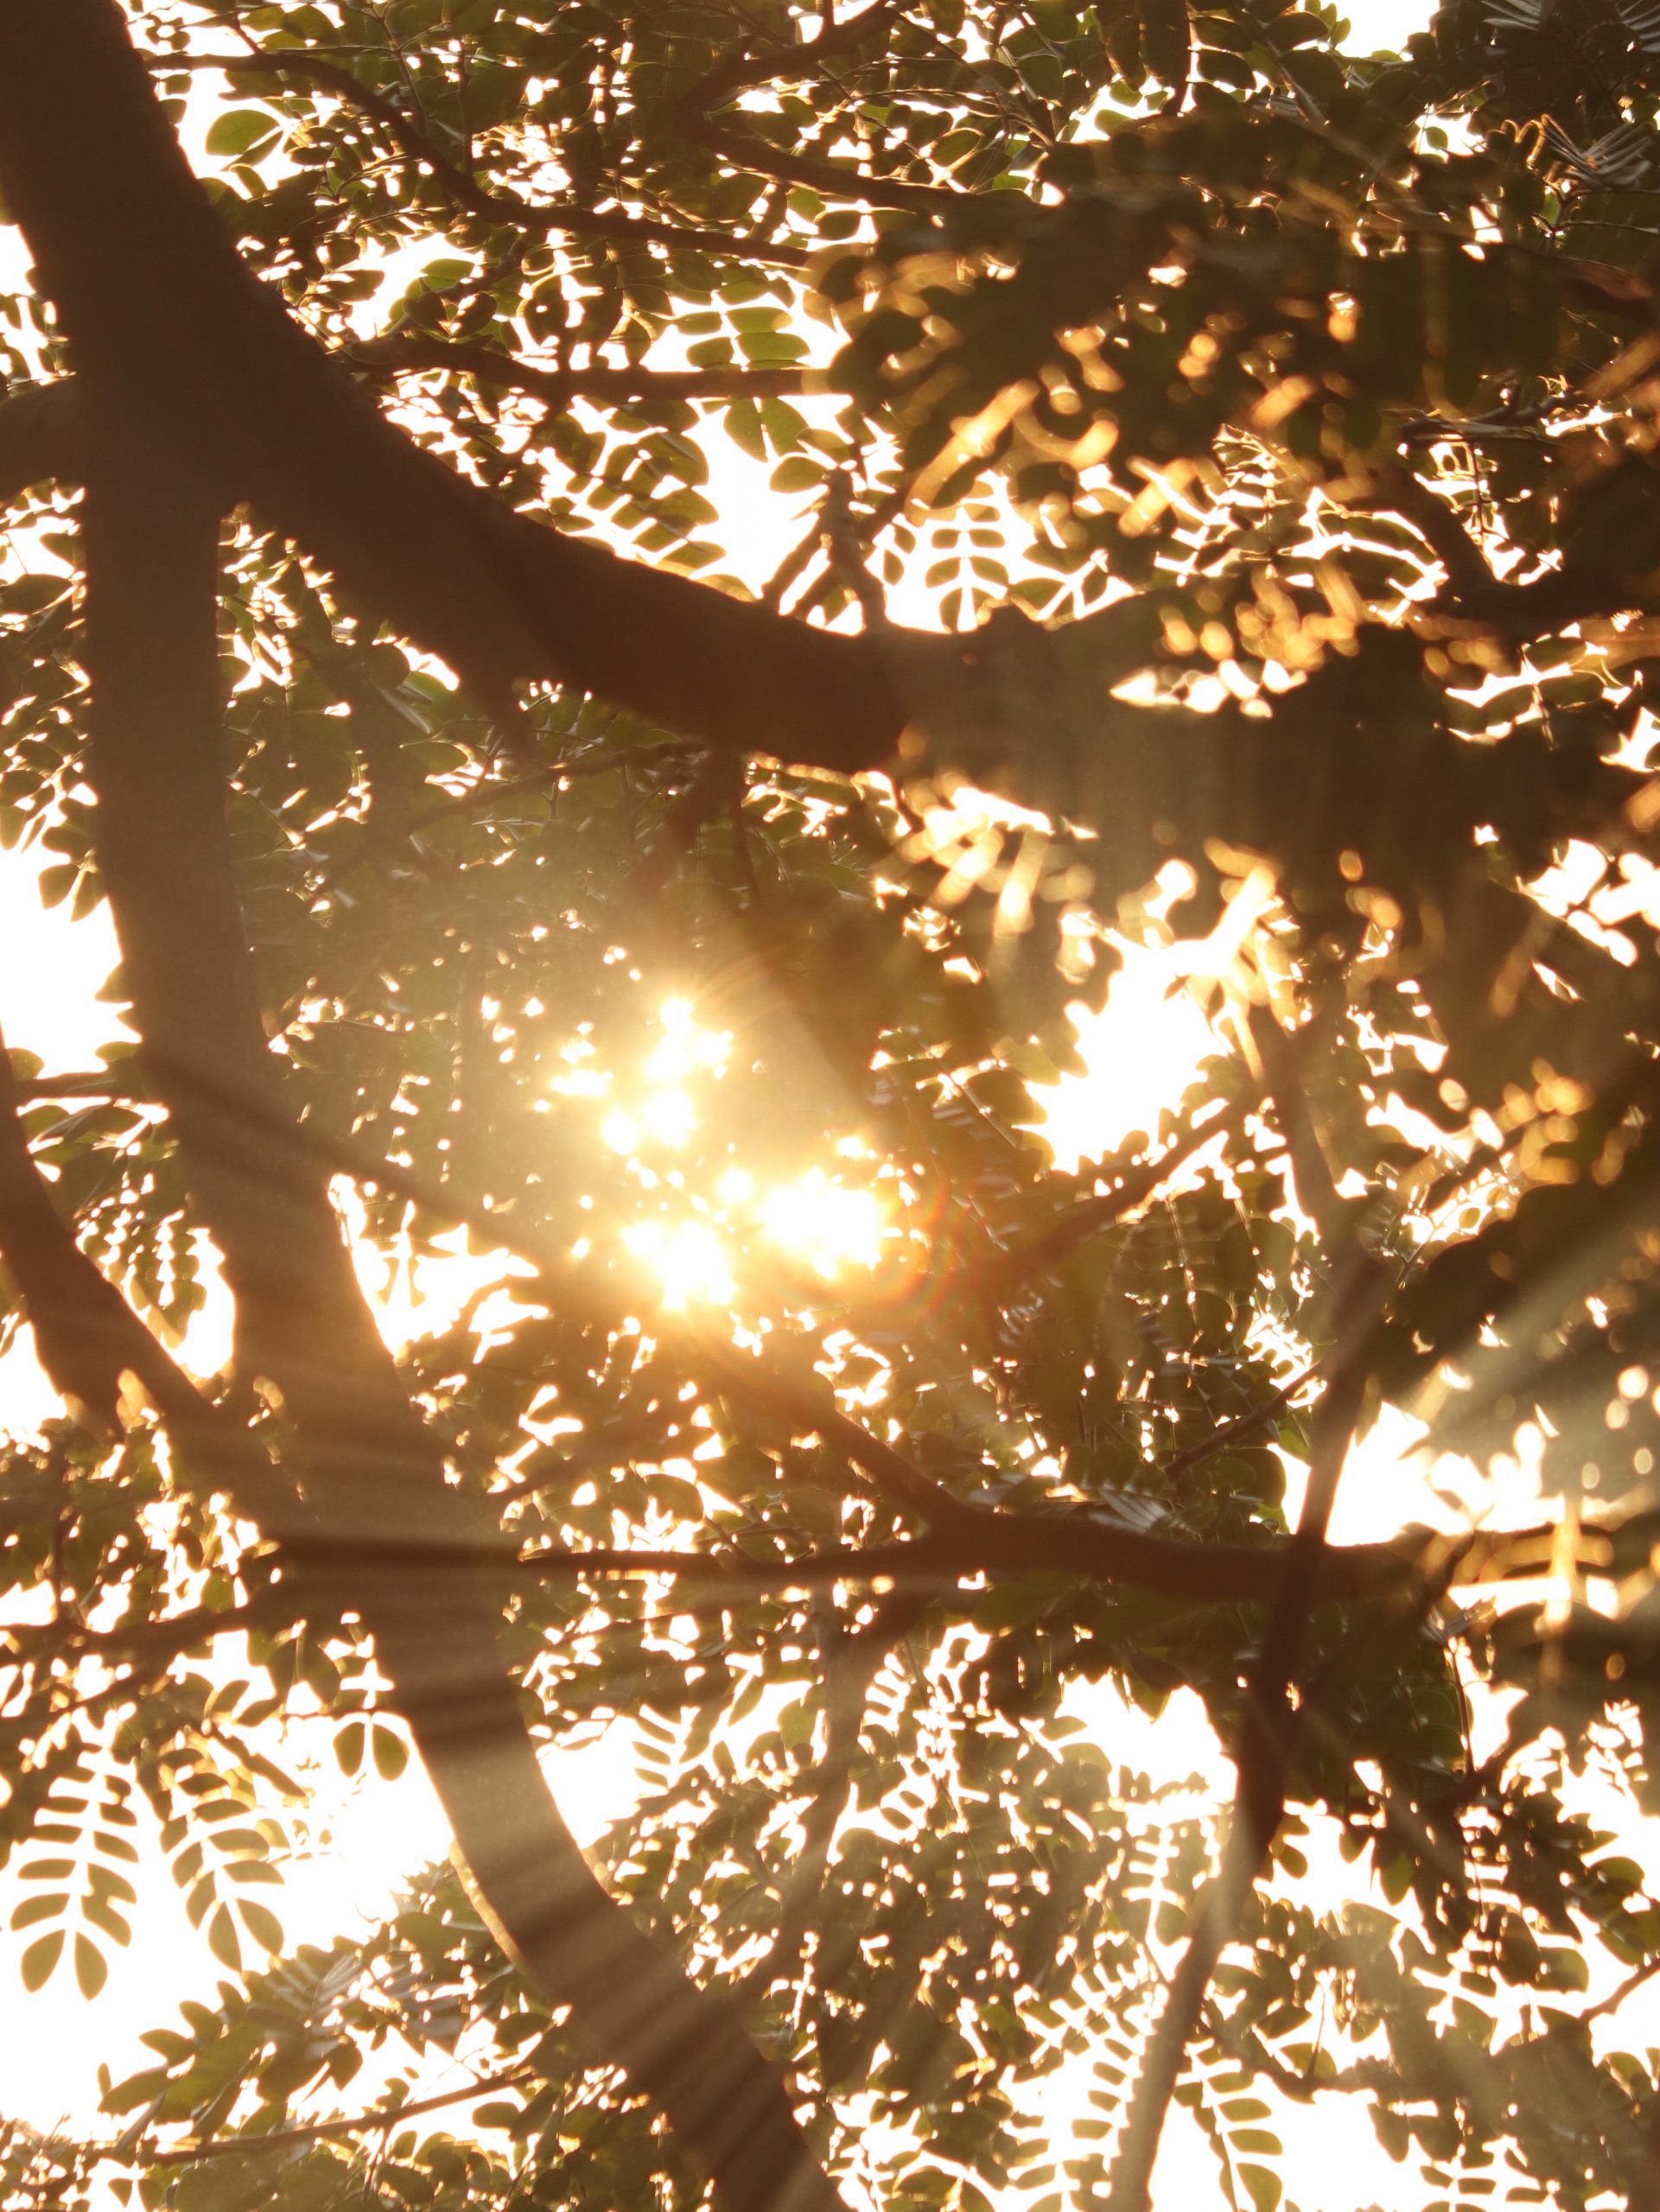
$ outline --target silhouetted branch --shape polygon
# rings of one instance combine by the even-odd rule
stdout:
[[[1199,1901],[1193,1927],[1145,2053],[1111,2174],[1109,2212],[1148,2212],[1153,2170],[1168,2109],[1204,2013],[1216,1967],[1247,1897],[1267,1860],[1283,1815],[1301,1716],[1292,1697],[1307,1632],[1330,1555],[1326,1540],[1339,1483],[1370,1379],[1358,1352],[1390,1281],[1387,1272],[1362,1249],[1312,1118],[1301,1084],[1297,1048],[1263,1008],[1252,1007],[1250,1033],[1262,1062],[1269,1099],[1288,1146],[1298,1202],[1322,1233],[1331,1270],[1333,1346],[1320,1364],[1326,1385],[1312,1414],[1307,1483],[1298,1522],[1284,1553],[1240,1708],[1237,1786],[1231,1822],[1218,1876]]]
[[[894,1645],[926,1615],[931,1600],[926,1593],[895,1592],[881,1601],[872,1621],[851,1633],[837,1630],[829,1645],[824,1682],[825,1748],[803,1822],[800,1848],[781,1896],[777,1929],[767,1951],[733,1989],[734,2000],[745,2005],[760,1999],[778,1981],[793,1973],[799,1960],[802,1942],[821,1897],[836,1834],[855,1794],[854,1773],[871,1683]]]
[[[987,1266],[983,1276],[992,1294],[1005,1298],[1036,1275],[1056,1265],[1080,1243],[1119,1223],[1148,1204],[1176,1170],[1218,1135],[1237,1127],[1243,1109],[1230,1106],[1193,1123],[1157,1155],[1128,1168],[1113,1189],[1078,1200],[1033,1236],[998,1254]]]
[[[786,77],[810,77],[826,60],[863,48],[902,11],[885,0],[876,0],[857,14],[821,32],[815,41],[772,46],[755,54],[753,37],[741,39],[673,105],[672,118],[678,129],[699,145],[739,168],[835,197],[919,214],[957,209],[966,195],[951,187],[913,184],[866,173],[850,164],[806,151],[776,148],[754,130],[736,130],[713,113],[741,92]]]
[[[98,864],[111,900],[142,1048],[235,1302],[239,1362],[277,1385],[298,1444],[318,1541],[340,1562],[387,1526],[460,1558],[499,1537],[488,1508],[449,1486],[442,1448],[410,1402],[357,1281],[316,1155],[302,1141],[284,1070],[268,1047],[229,849],[216,619],[219,517],[230,483],[309,479],[378,434],[342,372],[314,350],[241,267],[156,105],[114,0],[24,0],[0,10],[0,181],[64,329],[79,380],[85,444],[89,752]],[[782,2079],[749,2040],[735,2007],[695,1984],[598,1883],[549,1796],[499,1638],[490,1586],[477,1572],[446,1572],[441,1606],[421,1567],[379,1573],[359,1564],[352,1592],[493,1928],[548,2001],[658,2107],[730,2212],[836,2212],[840,2201],[808,2145]],[[487,563],[474,548],[472,614],[503,641],[525,619],[487,611]],[[351,535],[349,486],[337,482],[326,500]],[[190,301],[195,308],[157,345],[158,319]],[[286,418],[258,427],[263,394]],[[421,496],[452,499],[447,472]]]
[[[188,54],[145,57],[149,67],[164,74],[181,69],[217,69],[237,81],[265,75],[278,84],[285,79],[308,82],[378,122],[403,154],[427,170],[456,208],[487,219],[533,232],[660,246],[786,266],[803,266],[810,257],[802,247],[745,239],[720,230],[675,225],[618,210],[600,211],[564,203],[536,203],[488,188],[447,156],[394,100],[323,57],[299,48],[271,48],[253,54]]]
[[[350,365],[378,373],[436,372],[469,376],[487,385],[520,391],[561,410],[577,398],[616,404],[800,395],[824,381],[814,372],[802,367],[760,365],[682,370],[626,367],[600,363],[579,370],[543,367],[477,341],[452,340],[393,332],[354,344],[343,357]]]
[[[206,1398],[74,1241],[33,1160],[17,1115],[20,1088],[0,1039],[0,1255],[22,1300],[41,1366],[55,1389],[80,1404],[111,1434],[120,1427],[124,1376],[132,1375],[156,1406],[181,1459],[201,1468],[241,1512],[280,1539],[297,1533],[302,1523],[292,1491],[256,1439],[234,1418]]]
[[[1163,1473],[1172,1481],[1187,1472],[1191,1468],[1269,1425],[1286,1407],[1294,1395],[1318,1376],[1319,1362],[1300,1370],[1278,1388],[1259,1407],[1222,1423],[1207,1436],[1199,1440],[1163,1463]]]
[[[157,2152],[143,2162],[149,2171],[238,2156],[257,2158],[271,2152],[362,2133],[387,2133],[409,2120],[463,2103],[468,2103],[540,2078],[537,2068],[525,2066],[500,2075],[378,2112],[324,2120],[253,2134],[218,2138],[209,2142]]]
[[[1467,533],[1453,509],[1409,468],[1392,462],[1379,470],[1366,490],[1345,494],[1341,504],[1356,512],[1393,512],[1410,524],[1441,563],[1447,577],[1445,598],[1449,605],[1485,600],[1498,583],[1478,543]]]

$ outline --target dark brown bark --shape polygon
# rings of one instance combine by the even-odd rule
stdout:
[[[345,367],[317,346],[242,264],[178,149],[114,8],[81,0],[48,8],[9,0],[0,9],[0,185],[27,235],[46,289],[54,299],[89,298],[124,339],[125,384],[156,421],[171,424],[211,470],[408,636],[439,654],[486,698],[504,699],[515,680],[539,677],[597,692],[693,736],[836,765],[869,764],[892,750],[906,718],[894,682],[870,644],[790,624],[761,608],[549,530],[507,511],[388,424]]]
[[[202,1395],[75,1243],[71,1226],[61,1218],[31,1154],[19,1116],[19,1088],[0,1038],[0,1257],[22,1302],[42,1368],[54,1387],[111,1432],[121,1420],[124,1378],[133,1377],[159,1413],[175,1451],[269,1535],[283,1541],[303,1541],[308,1527],[294,1492],[257,1440],[234,1418]]]
[[[348,1577],[488,1918],[549,2004],[566,2006],[596,2051],[658,2104],[732,2212],[831,2212],[840,2201],[812,2158],[780,2079],[754,2047],[729,2004],[699,1989],[610,1899],[588,1867],[548,1794],[498,1640],[487,1583],[454,1562],[491,1541],[491,1522],[448,1485],[442,1452],[409,1403],[359,1293],[315,1154],[300,1141],[262,1027],[226,836],[215,616],[219,513],[234,471],[268,488],[288,472],[258,411],[275,394],[259,364],[297,334],[238,270],[157,115],[109,0],[3,0],[0,7],[0,174],[66,330],[80,385],[85,468],[90,778],[97,797],[97,841],[144,1055],[235,1298],[239,1359],[280,1391],[308,1506],[338,1584]],[[322,454],[377,442],[385,430],[333,365],[302,350],[294,437],[315,431]],[[493,603],[484,554],[467,581],[473,617],[496,645],[522,631],[523,611]],[[391,1528],[433,1559],[387,1570],[367,1564],[373,1536]],[[413,499],[442,508],[452,490],[423,467]],[[321,500],[313,447],[298,504]]]
[[[84,475],[78,407],[72,379],[63,379],[10,392],[0,404],[0,505],[10,503],[32,488],[51,483],[78,487]]]
[[[1051,734],[1116,717],[1169,741],[1170,721],[1110,702],[1109,690],[1156,652],[1157,623],[1133,600],[1049,634],[1013,613],[962,639],[887,626],[855,636],[831,633],[554,531],[510,510],[388,423],[343,363],[323,352],[241,263],[174,140],[115,10],[85,0],[48,10],[6,0],[0,6],[0,185],[25,230],[48,294],[97,298],[124,335],[125,382],[236,499],[245,499],[402,634],[444,659],[486,702],[506,709],[516,681],[543,680],[590,691],[706,743],[850,772],[888,760],[907,725],[939,727],[963,739],[964,765],[988,772],[1008,750],[1040,753]]]

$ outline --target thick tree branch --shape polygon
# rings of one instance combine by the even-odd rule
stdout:
[[[653,1548],[536,1548],[506,1562],[495,1545],[465,1558],[484,1573],[514,1571],[560,1585],[593,1579],[665,1578],[729,1599],[812,1591],[843,1582],[938,1592],[964,1582],[1026,1571],[1076,1576],[1190,1604],[1265,1604],[1283,1583],[1291,1541],[1270,1535],[1251,1544],[1221,1544],[1130,1533],[1086,1512],[1015,1515],[992,1509],[975,1509],[973,1527],[881,1544],[828,1546],[802,1556],[770,1560]],[[1421,1585],[1452,1587],[1542,1579],[1561,1571],[1561,1533],[1555,1524],[1538,1523],[1511,1530],[1489,1530],[1453,1536],[1418,1528],[1383,1541],[1322,1547],[1313,1580],[1315,1602],[1391,1600]],[[1581,1526],[1576,1564],[1581,1573],[1618,1580],[1620,1565],[1645,1563],[1660,1525],[1652,1513]],[[414,1565],[419,1556],[412,1546],[381,1541],[364,1547],[370,1563]]]
[[[851,772],[887,761],[908,723],[967,720],[1005,757],[1042,749],[1012,742],[1014,703],[1030,728],[1034,679],[1067,720],[1087,699],[1097,721],[1110,687],[1157,654],[1157,623],[1145,604],[1129,599],[1048,636],[1014,613],[963,639],[885,626],[880,635],[832,634],[543,526],[469,483],[384,419],[342,364],[328,357],[242,264],[177,148],[128,43],[90,0],[39,14],[13,0],[0,14],[0,181],[26,226],[48,289],[105,296],[128,331],[128,382],[207,471],[289,536],[404,635],[445,660],[489,707],[505,706],[516,681],[543,680],[597,693],[696,740]],[[1166,747],[1173,723],[1152,715]]]
[[[0,175],[69,339],[81,391],[86,474],[87,660],[92,686],[88,773],[97,796],[96,839],[143,1046],[236,1303],[239,1358],[277,1384],[304,1456],[301,1477],[323,1542],[349,1548],[391,1526],[433,1549],[490,1543],[493,1522],[448,1485],[442,1453],[404,1395],[353,1276],[321,1170],[301,1141],[262,1028],[237,897],[226,822],[216,638],[217,524],[228,465],[256,458],[262,439],[243,409],[258,394],[266,350],[291,345],[292,327],[243,283],[150,101],[118,11],[108,0],[0,0]],[[665,2113],[732,2212],[835,2212],[782,2083],[725,2001],[699,1989],[607,1896],[571,1838],[549,1795],[498,1644],[488,1584],[468,1573],[359,1569],[359,1607],[407,1719],[490,1923],[550,2001]],[[167,307],[198,293],[199,262],[210,276],[207,300],[223,310],[219,328],[186,321],[156,340]],[[83,228],[101,210],[142,264],[124,274]],[[331,397],[309,418],[328,442],[339,372],[316,358]],[[118,180],[144,206],[135,224],[118,214]],[[181,386],[212,418],[196,427],[180,413]],[[232,396],[222,379],[240,365],[256,391]],[[83,169],[87,193],[60,191]]]
[[[328,359],[242,265],[175,143],[117,19],[84,0],[47,10],[15,0],[0,10],[0,176],[50,292],[99,294],[128,331],[127,379],[172,436],[410,637],[440,655],[489,702],[504,701],[518,679],[546,679],[601,694],[696,738],[850,766],[885,758],[906,719],[891,671],[865,642],[811,630],[687,580],[642,567],[513,514],[386,423],[342,365]],[[952,655],[947,640],[923,639],[924,653]]]
[[[79,412],[72,379],[62,379],[14,391],[0,401],[0,505],[10,504],[35,486],[49,482],[78,486],[84,474]]]
[[[39,1361],[53,1386],[113,1433],[119,1425],[124,1376],[133,1376],[156,1408],[181,1459],[201,1470],[241,1512],[279,1541],[297,1540],[308,1532],[309,1522],[291,1489],[254,1437],[237,1421],[203,1395],[92,1262],[79,1249],[33,1160],[18,1116],[18,1088],[3,1042],[0,1039],[0,1257],[16,1287],[33,1330]]]

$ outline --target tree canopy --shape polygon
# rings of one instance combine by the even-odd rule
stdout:
[[[0,192],[29,273],[0,307],[0,829],[49,855],[42,894],[114,918],[111,1041],[93,1069],[0,1053],[0,1257],[64,1414],[0,1465],[0,1835],[29,1988],[63,1972],[94,1995],[154,1873],[183,1889],[217,1991],[148,2036],[153,2066],[107,2085],[103,2132],[0,2134],[9,2205],[493,2209],[1143,2212],[1173,2107],[1214,2149],[1217,2202],[1272,2212],[1289,2185],[1282,2120],[1332,2099],[1399,2162],[1396,2202],[1660,2204],[1660,2093],[1624,2001],[1660,1966],[1660,1902],[1617,1838],[1660,1810],[1651,1747],[1660,1376],[1660,788],[1646,766],[1660,663],[1660,10],[1652,0],[1450,0],[1395,53],[1352,54],[1335,9],[1273,0],[0,0]],[[413,1745],[455,1834],[374,1930],[289,1948],[270,1888],[302,1802],[285,1726],[319,1716],[346,1771],[392,1777]],[[1072,1006],[1179,934],[1212,1046],[1146,1128],[1066,1164],[1041,1135],[1041,1086],[1078,1063]],[[1366,1436],[1403,1421],[1495,1478],[1496,1522],[1327,1541]],[[1194,1691],[1237,1770],[1231,1807],[1198,1804],[1118,1756],[1103,1712],[1162,1709]],[[549,1793],[544,1755],[611,1722],[639,1747],[639,1802],[585,1857]],[[442,1274],[462,1230],[480,1287],[392,1348],[353,1257]],[[742,462],[794,547],[757,586],[716,490]],[[234,1357],[193,1372],[188,1330],[219,1269]]]

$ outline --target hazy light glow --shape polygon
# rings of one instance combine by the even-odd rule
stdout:
[[[1085,1070],[1050,1086],[1034,1086],[1044,1109],[1037,1128],[1054,1149],[1057,1166],[1068,1171],[1121,1147],[1137,1131],[1154,1139],[1162,1113],[1178,1107],[1203,1064],[1222,1045],[1205,1007],[1219,992],[1224,1003],[1261,994],[1246,957],[1249,949],[1262,964],[1274,951],[1273,938],[1261,927],[1274,909],[1274,879],[1269,868],[1253,866],[1233,883],[1225,912],[1205,937],[1148,944],[1114,936],[1123,963],[1098,1009],[1080,1002],[1071,1007]],[[1175,865],[1161,874],[1160,896],[1146,911],[1155,926],[1167,927],[1165,914],[1190,893],[1193,879],[1185,866]]]
[[[1043,1109],[1037,1128],[1054,1150],[1056,1166],[1066,1172],[1120,1147],[1136,1131],[1155,1135],[1162,1111],[1177,1106],[1204,1058],[1218,1046],[1205,1014],[1188,988],[1180,956],[1185,948],[1129,946],[1099,1009],[1078,1002],[1069,1010],[1077,1028],[1084,1071],[1034,1090]]]
[[[658,1142],[672,1149],[684,1146],[697,1126],[697,1116],[690,1097],[684,1091],[677,1089],[655,1091],[642,1105],[639,1116],[646,1133]]]
[[[1434,12],[1434,0],[1341,0],[1339,13],[1348,21],[1348,34],[1340,43],[1350,53],[1401,53],[1409,36],[1427,28]]]
[[[695,1021],[689,1003],[682,1000],[670,1000],[661,1010],[660,1020],[665,1035],[644,1061],[643,1072],[653,1083],[676,1084],[700,1072],[719,1073],[723,1070],[731,1040],[729,1033],[701,1028]]]
[[[601,1125],[601,1133],[602,1141],[613,1150],[625,1155],[633,1155],[641,1141],[641,1132],[639,1123],[626,1112],[618,1107],[609,1113]]]
[[[847,1189],[815,1168],[797,1181],[773,1191],[764,1205],[766,1231],[774,1243],[828,1280],[845,1264],[874,1266],[880,1257],[885,1214],[877,1198],[868,1191]]]
[[[706,1222],[693,1220],[672,1224],[656,1222],[640,1224],[625,1233],[627,1247],[652,1269],[662,1285],[665,1307],[677,1312],[691,1304],[730,1305],[736,1289],[726,1243],[718,1232]]]

